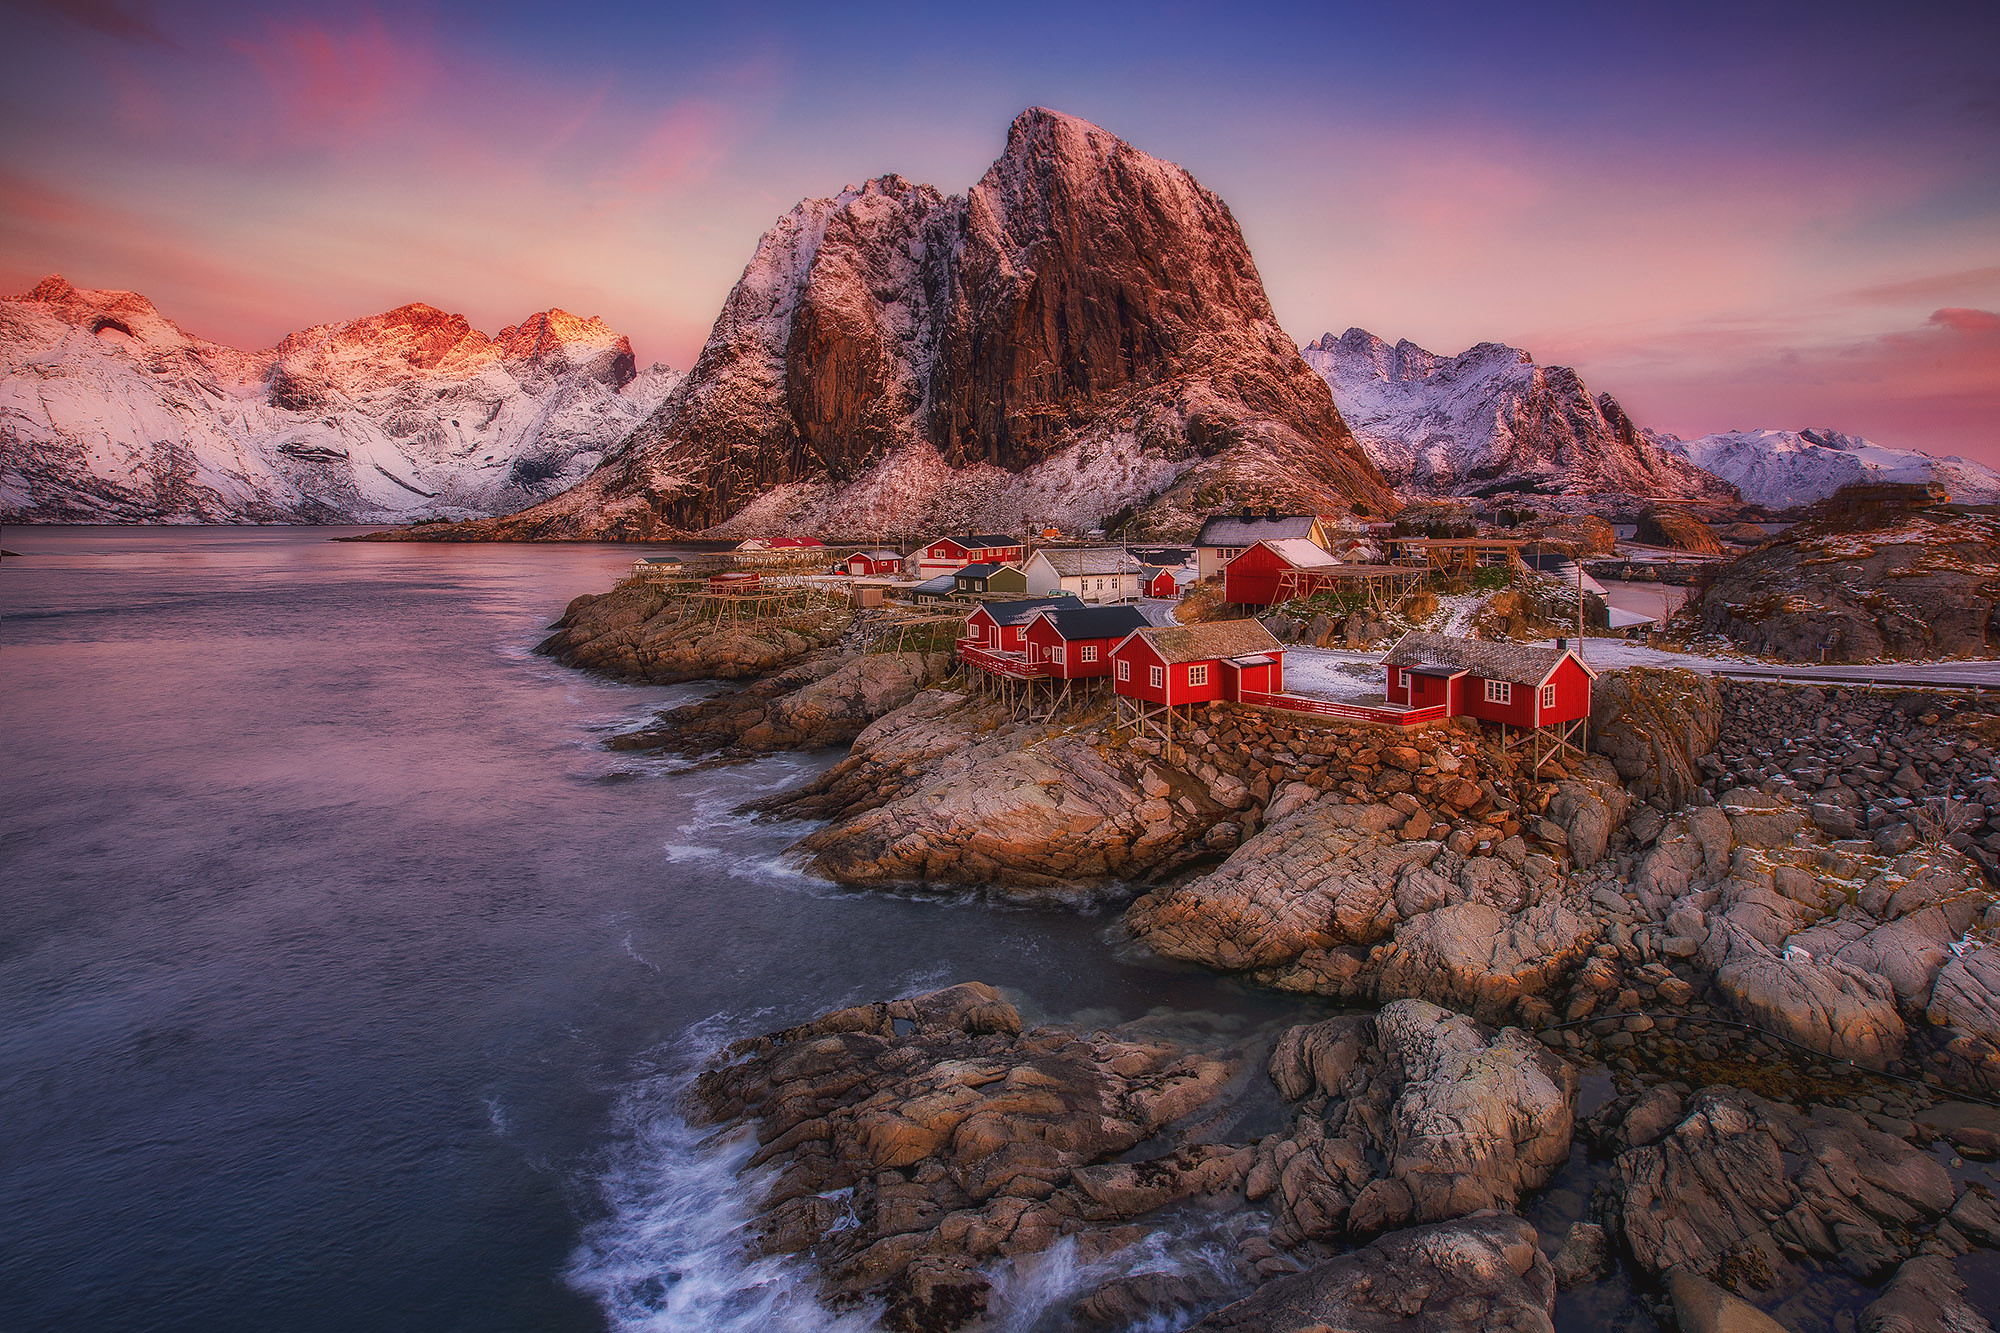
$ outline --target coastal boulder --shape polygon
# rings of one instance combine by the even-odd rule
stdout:
[[[1656,797],[1667,810],[1684,806],[1700,782],[1697,764],[1717,748],[1724,714],[1721,692],[1712,677],[1686,670],[1634,667],[1601,674],[1593,684],[1590,726],[1591,748],[1611,761],[1630,794],[1643,801]]]
[[[1550,1329],[1556,1284],[1551,1266],[1538,1247],[1536,1229],[1518,1216],[1486,1215],[1393,1232],[1356,1251],[1326,1261],[1306,1271],[1268,1281],[1254,1295],[1216,1311],[1194,1328],[1235,1333],[1304,1333],[1308,1330],[1393,1330],[1404,1333],[1536,1333]]]

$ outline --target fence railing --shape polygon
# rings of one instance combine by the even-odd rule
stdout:
[[[993,673],[1020,679],[1036,679],[1052,674],[1054,664],[1042,662],[1029,663],[1024,655],[999,651],[977,646],[969,640],[960,639],[957,646],[960,659],[968,665]]]
[[[1448,705],[1436,705],[1416,709],[1339,703],[1296,695],[1244,692],[1239,696],[1241,703],[1334,718],[1397,726],[1414,726],[1444,719],[1450,715]]]

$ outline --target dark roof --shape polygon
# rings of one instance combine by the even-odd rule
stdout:
[[[1135,546],[1130,548],[1133,555],[1146,563],[1167,566],[1185,565],[1192,551],[1185,547],[1147,547]]]
[[[1539,685],[1566,655],[1566,650],[1549,645],[1496,643],[1413,631],[1405,634],[1383,658],[1385,665],[1414,667],[1437,666],[1460,668],[1483,679],[1507,681],[1528,686]]]
[[[1204,524],[1196,541],[1197,547],[1246,547],[1262,539],[1309,538],[1317,515],[1289,515],[1244,517],[1238,513],[1212,516]]]
[[[965,549],[979,549],[995,547],[1014,547],[1023,545],[1023,539],[999,534],[973,534],[971,535],[947,535],[932,540],[928,545],[946,541],[953,542]]]
[[[955,572],[954,578],[961,579],[977,579],[989,577],[1003,566],[997,563],[983,563],[968,565]]]
[[[1282,651],[1282,645],[1262,624],[1254,620],[1243,619],[1144,629],[1138,632],[1164,661],[1171,663],[1220,659]]]
[[[909,590],[912,595],[937,595],[942,596],[951,594],[956,587],[952,575],[941,575],[915,585]]]
[[[1046,608],[1038,614],[1049,619],[1061,639],[1068,641],[1095,639],[1121,638],[1135,630],[1148,627],[1148,622],[1137,608],[1129,606],[1100,606],[1091,607]]]
[[[1072,593],[1059,596],[984,602],[980,607],[1000,625],[1019,625],[1031,620],[1036,613],[1046,608],[1075,608],[1083,605]]]

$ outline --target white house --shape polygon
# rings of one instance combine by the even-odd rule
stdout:
[[[1332,550],[1332,540],[1323,520],[1317,515],[1282,515],[1274,511],[1260,512],[1245,510],[1239,513],[1214,515],[1206,521],[1196,541],[1197,578],[1206,579],[1220,573],[1229,562],[1260,540],[1304,539],[1326,550]]]
[[[1027,577],[1027,590],[1030,596],[1070,594],[1087,603],[1127,601],[1140,597],[1147,568],[1128,552],[1118,548],[1043,549],[1019,564]]]

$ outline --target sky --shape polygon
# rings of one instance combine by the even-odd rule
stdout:
[[[1733,428],[1829,426],[1901,447],[2000,461],[2000,5],[1777,4],[1302,4],[674,5],[175,3],[171,0],[0,0],[0,292],[17,293],[54,271],[80,286],[136,289],[192,334],[262,348],[291,330],[422,301],[463,314],[488,333],[549,306],[601,317],[631,338],[640,360],[688,367],[762,231],[799,200],[890,172],[961,193],[980,177],[1021,108],[1042,104],[1096,121],[1146,152],[1178,162],[1231,205],[1285,329],[1299,342],[1354,326],[1451,354],[1483,341],[1510,342],[1615,394],[1640,423],[1686,436]]]

